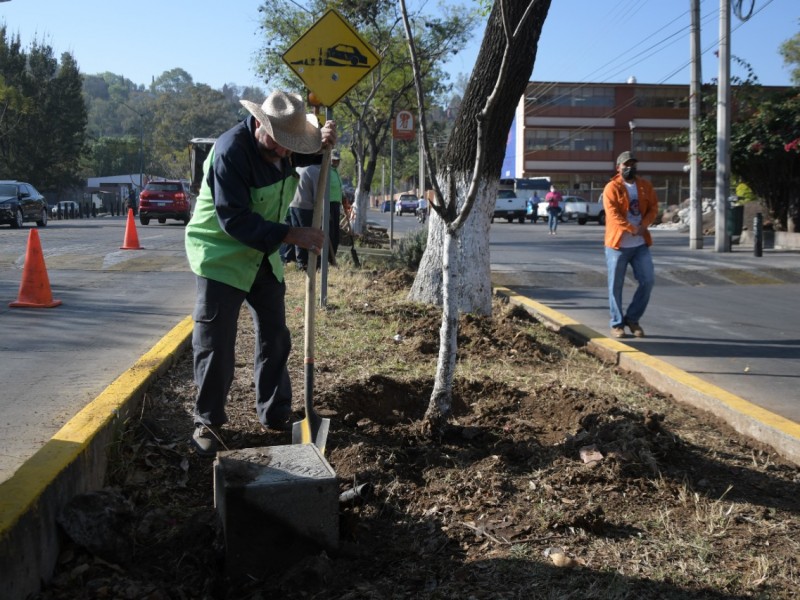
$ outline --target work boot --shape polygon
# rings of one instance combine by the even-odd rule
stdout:
[[[191,441],[199,455],[204,456],[215,456],[220,445],[225,447],[221,437],[221,428],[202,424],[196,424],[194,432]]]
[[[627,326],[631,331],[634,336],[638,338],[642,338],[645,337],[645,333],[639,323],[635,323],[630,321],[626,321]]]
[[[282,421],[275,421],[271,420],[266,423],[265,428],[272,431],[284,432],[292,431],[293,426],[291,422],[287,419]]]
[[[611,328],[611,332],[613,337],[618,338],[625,338],[626,336],[624,326],[617,326]]]

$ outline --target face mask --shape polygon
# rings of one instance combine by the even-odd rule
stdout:
[[[636,166],[627,166],[622,169],[622,175],[624,179],[629,180],[633,179],[637,175],[637,170]]]

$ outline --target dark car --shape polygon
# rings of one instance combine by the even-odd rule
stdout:
[[[0,181],[0,223],[8,224],[14,229],[21,228],[24,222],[35,222],[38,227],[46,227],[48,222],[48,205],[43,195],[38,192],[34,186],[28,183],[12,180]]]
[[[139,197],[139,220],[142,225],[148,225],[151,219],[157,219],[159,223],[165,223],[167,219],[172,219],[182,221],[187,225],[191,217],[192,207],[190,190],[187,183],[180,180],[163,180],[159,181],[152,181],[146,184]]]
[[[395,214],[399,216],[405,213],[409,213],[415,216],[418,205],[418,198],[412,194],[401,194],[395,206]]]

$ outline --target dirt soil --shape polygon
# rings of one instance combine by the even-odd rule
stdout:
[[[236,599],[306,598],[311,599],[486,599],[797,598],[800,579],[800,479],[797,469],[710,417],[682,406],[585,354],[543,327],[524,311],[497,302],[494,318],[465,315],[460,319],[459,366],[454,392],[452,425],[440,440],[423,437],[421,423],[432,390],[440,318],[437,309],[405,301],[411,274],[394,271],[369,274],[358,303],[329,305],[354,341],[361,333],[345,319],[385,321],[399,337],[358,344],[318,361],[314,402],[332,422],[326,453],[343,491],[366,482],[372,489],[368,497],[340,505],[340,548],[333,552],[289,544],[263,550],[263,570],[236,582],[226,576],[225,545],[213,504],[212,460],[196,456],[188,446],[194,390],[189,352],[148,392],[139,418],[132,421],[113,457],[108,482],[106,512],[117,498],[113,548],[89,548],[66,539],[56,575],[37,599],[99,598],[160,600],[205,598]],[[241,321],[236,375],[229,401],[225,440],[231,449],[289,444],[292,434],[262,430],[254,414],[252,375],[252,329],[246,310]],[[295,347],[290,365],[296,400],[295,420],[302,418],[302,310],[289,302]],[[424,362],[422,371],[380,366]]]

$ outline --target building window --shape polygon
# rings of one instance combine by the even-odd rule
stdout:
[[[636,106],[642,108],[663,108],[688,109],[688,97],[685,90],[673,89],[649,88],[638,88],[635,92]]]
[[[613,137],[611,131],[587,130],[575,129],[571,130],[559,129],[527,129],[525,133],[525,151],[536,151],[564,150],[573,151],[608,151],[612,150]]]
[[[656,131],[644,132],[636,131],[634,135],[634,146],[636,152],[689,152],[688,146],[682,146],[677,144],[674,138],[678,136],[680,132],[672,131]]]
[[[613,107],[615,99],[613,87],[581,86],[573,86],[557,85],[530,90],[527,97],[529,105],[532,109],[550,107]]]

